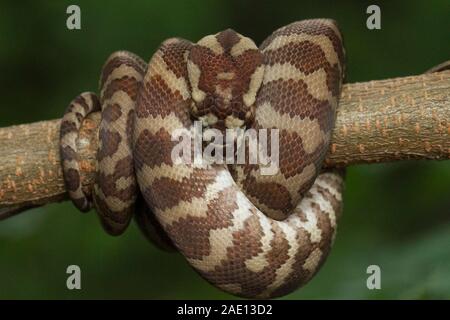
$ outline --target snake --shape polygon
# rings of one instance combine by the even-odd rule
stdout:
[[[134,217],[145,234],[160,247],[180,252],[194,270],[216,287],[234,295],[249,298],[272,298],[286,295],[308,282],[322,266],[334,242],[338,220],[342,211],[344,183],[344,171],[323,168],[323,162],[329,150],[345,69],[345,52],[341,33],[335,21],[330,19],[311,19],[294,22],[276,30],[257,47],[253,40],[229,29],[204,37],[195,43],[179,38],[171,38],[163,42],[147,63],[132,52],[119,51],[112,54],[103,66],[100,79],[100,94],[85,92],[77,96],[69,105],[62,119],[60,129],[60,155],[66,189],[74,205],[83,213],[94,207],[105,230],[112,235],[121,235]],[[231,129],[277,131],[279,145],[277,171],[271,174],[262,174],[264,164],[249,162],[250,152],[243,163],[234,164],[184,161],[178,162],[173,159],[172,152],[180,141],[173,137],[181,129],[188,137],[197,122],[206,129],[224,133]],[[81,160],[77,147],[78,135],[83,121],[90,113],[101,111],[95,180],[92,188],[82,187]]]

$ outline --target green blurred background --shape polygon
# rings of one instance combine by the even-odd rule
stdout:
[[[366,8],[374,1],[312,1],[308,3],[301,1],[167,1],[35,1],[31,2],[1,1],[0,8],[0,85],[1,90],[0,125],[5,126],[60,117],[70,100],[81,91],[96,90],[100,68],[109,54],[116,50],[127,49],[148,60],[160,42],[169,37],[178,36],[192,40],[231,27],[259,43],[276,28],[296,20],[324,17],[337,19],[344,35],[347,52],[348,67],[347,82],[353,82],[419,74],[431,67],[450,58],[450,1],[392,1],[380,3],[382,14],[382,30],[369,31],[366,27]],[[348,172],[345,196],[345,208],[334,247],[325,265],[316,277],[303,288],[285,297],[289,299],[334,298],[414,299],[450,298],[450,162],[416,161],[390,164],[350,167]],[[110,237],[103,232],[94,213],[82,215],[69,203],[59,203],[32,210],[22,215],[0,223],[0,298],[193,298],[215,299],[232,297],[212,287],[192,271],[180,255],[161,253],[147,242],[134,224],[119,238]],[[82,29],[77,31],[66,30],[66,7],[71,4],[79,4],[82,14]],[[369,291],[366,287],[366,267],[372,264],[380,265],[382,272],[382,290]],[[82,290],[66,290],[66,267],[75,263],[82,268]]]

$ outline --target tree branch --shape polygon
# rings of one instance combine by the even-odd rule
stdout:
[[[430,74],[344,85],[340,103],[336,125],[333,133],[331,149],[326,160],[326,167],[341,167],[363,163],[386,162],[411,159],[450,159],[450,70]],[[66,199],[66,194],[62,177],[58,150],[59,120],[51,120],[29,124],[0,128],[0,220],[28,208]],[[98,142],[97,137],[100,115],[96,113],[89,116],[84,122],[80,133],[79,146],[81,154],[82,180],[85,191],[89,192],[93,181],[96,163],[95,158]]]

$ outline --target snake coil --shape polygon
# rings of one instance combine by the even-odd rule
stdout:
[[[81,94],[71,102],[62,120],[60,132],[60,151],[66,188],[75,206],[82,211],[87,211],[94,205],[106,231],[114,235],[122,234],[135,214],[140,226],[148,236],[165,248],[175,248],[185,256],[191,266],[207,280],[223,290],[239,296],[267,298],[284,295],[304,284],[318,271],[332,246],[337,225],[336,221],[342,208],[343,174],[335,170],[322,170],[321,166],[329,147],[344,74],[344,50],[341,35],[335,22],[327,19],[315,19],[292,23],[275,31],[258,48],[252,40],[229,29],[203,38],[195,44],[183,39],[174,38],[164,41],[148,64],[132,53],[122,51],[111,54],[103,67],[100,82],[100,98],[89,92]],[[278,171],[271,175],[261,175],[262,165],[248,163],[235,165],[174,163],[170,154],[178,142],[171,139],[177,129],[192,131],[194,120],[201,121],[202,125],[222,131],[232,128],[277,129],[279,133],[279,152]],[[93,188],[85,193],[81,186],[79,160],[76,144],[82,121],[90,113],[100,110],[102,115],[99,131],[96,178]]]

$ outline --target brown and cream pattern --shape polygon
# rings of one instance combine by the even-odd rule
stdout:
[[[102,115],[99,130],[99,149],[97,155],[97,174],[93,190],[94,203],[103,226],[107,232],[113,235],[119,235],[126,229],[134,212],[138,189],[135,178],[132,151],[132,131],[135,105],[138,93],[146,67],[146,63],[134,54],[124,51],[120,51],[112,54],[107,60],[103,68],[100,83],[100,100],[102,108]]]
[[[80,166],[77,145],[79,130],[83,121],[89,113],[100,110],[100,103],[95,93],[89,92],[85,92],[76,97],[68,106],[62,119],[60,127],[60,155],[66,189],[73,203],[80,211],[85,212],[90,210],[92,206],[90,195],[86,194],[83,190],[80,172]]]
[[[223,290],[239,296],[257,298],[275,297],[286,294],[304,284],[319,270],[333,243],[339,215],[342,209],[343,175],[336,170],[322,171],[321,166],[329,145],[344,72],[344,51],[341,36],[334,20],[318,19],[297,22],[281,28],[268,37],[258,49],[251,39],[244,37],[230,29],[205,37],[195,44],[185,40],[173,38],[165,41],[153,56],[148,65],[132,54],[120,52],[112,55],[103,69],[101,83],[102,123],[100,127],[97,180],[93,191],[95,203],[103,224],[110,233],[119,234],[125,229],[135,209],[136,197],[143,198],[147,207],[140,201],[137,221],[148,237],[164,248],[175,248],[184,255],[191,266],[207,280]],[[235,127],[279,129],[280,137],[279,172],[272,176],[262,176],[258,165],[197,165],[188,163],[174,164],[170,154],[177,141],[172,141],[172,134],[178,129],[192,130],[193,120],[201,120],[204,125],[222,130]],[[76,148],[72,148],[82,116],[74,117],[70,111],[65,117],[68,123],[61,132],[61,155],[65,165],[64,174],[69,191],[75,190],[76,180],[68,170],[76,167]],[[81,194],[71,192],[72,199],[83,199]],[[137,195],[137,185],[142,195]]]

